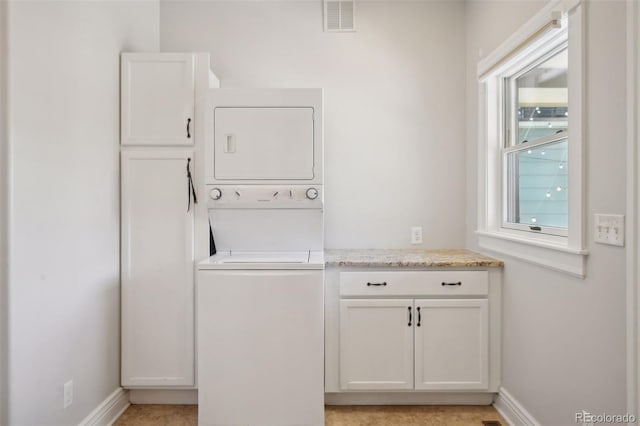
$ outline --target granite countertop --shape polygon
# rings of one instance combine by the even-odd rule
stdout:
[[[324,252],[326,265],[331,266],[354,267],[479,267],[504,267],[503,261],[464,249],[437,249],[433,250],[425,249],[329,249]]]

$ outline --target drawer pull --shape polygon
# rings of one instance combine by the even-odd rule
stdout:
[[[442,282],[441,286],[461,286],[462,284],[462,282],[458,281],[460,282],[452,282],[446,283],[448,282]]]
[[[409,319],[408,326],[410,327],[412,324],[412,308],[410,305],[408,308],[409,315]]]
[[[367,286],[386,286],[387,284],[387,282],[376,283],[368,282],[367,281]]]
[[[419,327],[421,326],[421,308],[419,307],[415,308],[417,309],[418,318],[416,326]]]

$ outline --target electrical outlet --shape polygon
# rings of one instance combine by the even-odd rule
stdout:
[[[422,237],[422,227],[420,226],[416,226],[411,228],[411,244],[421,244],[423,240]]]
[[[624,246],[624,236],[625,232],[624,219],[624,215],[596,214],[595,219],[594,241],[598,243],[619,246]]]
[[[71,380],[65,383],[64,384],[63,389],[64,399],[63,404],[65,410],[67,408],[72,404],[73,400],[73,381]]]

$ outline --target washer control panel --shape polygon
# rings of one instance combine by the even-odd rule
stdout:
[[[207,185],[208,203],[208,208],[322,208],[322,187],[318,185],[314,186],[298,185]]]
[[[209,194],[211,199],[214,200],[219,200],[222,196],[222,191],[218,188],[214,188],[210,190]]]

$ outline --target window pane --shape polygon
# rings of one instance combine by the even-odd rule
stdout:
[[[566,48],[515,79],[515,87],[517,95],[517,122],[518,127],[516,143],[530,142],[535,140],[567,129],[568,117],[568,100],[567,79],[568,57]]]
[[[568,222],[568,203],[567,190],[568,186],[567,139],[557,141],[530,149],[518,151],[507,154],[508,192],[507,221],[513,223],[527,224],[533,226],[567,228]]]

